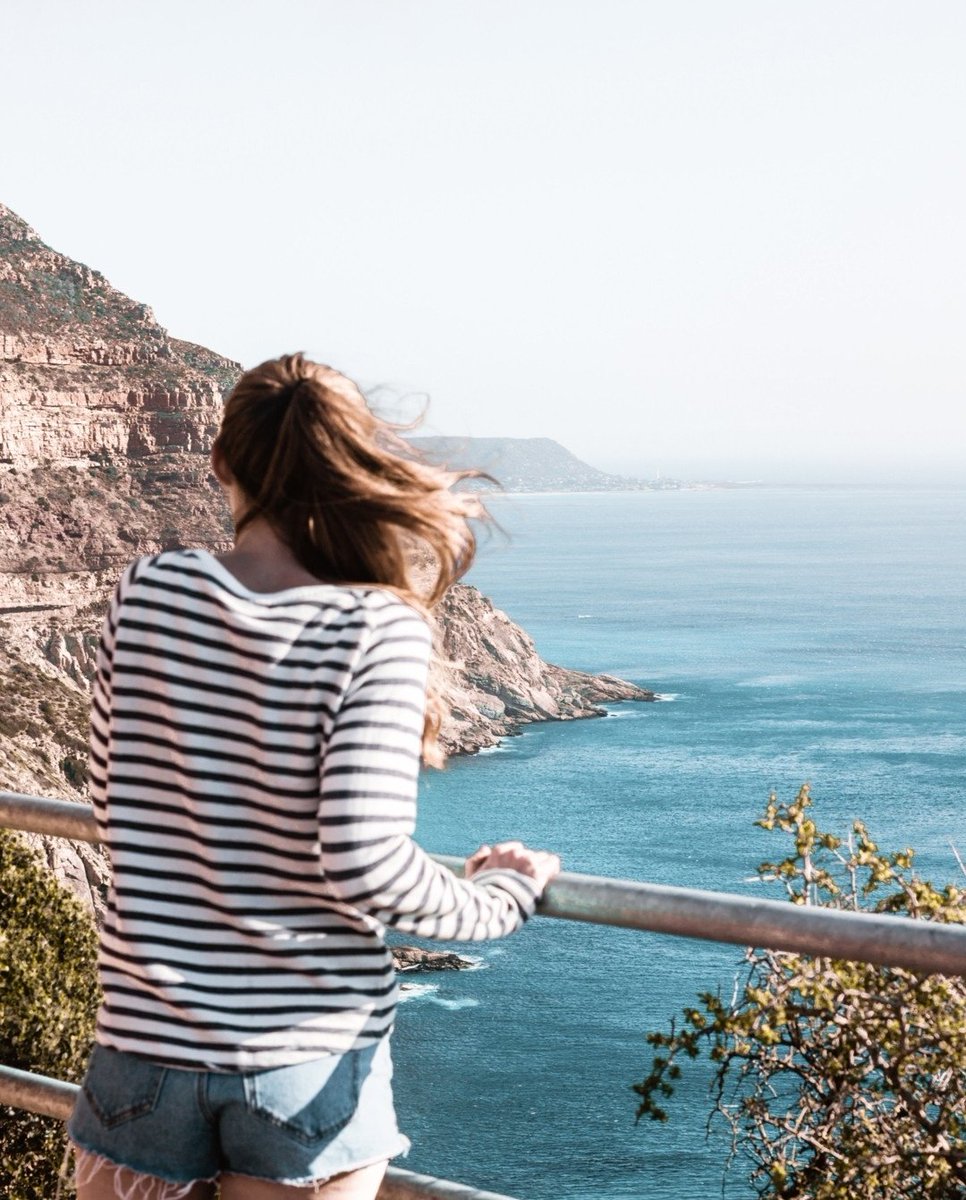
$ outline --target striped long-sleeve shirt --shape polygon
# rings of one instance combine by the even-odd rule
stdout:
[[[90,777],[95,816],[111,857],[113,881],[100,943],[99,969],[104,996],[97,1025],[98,1042],[162,1062],[206,1069],[252,1070],[290,1064],[377,1040],[389,1032],[396,1002],[395,970],[382,936],[386,925],[415,935],[463,940],[496,937],[513,931],[534,910],[535,882],[515,871],[491,869],[466,882],[433,862],[412,840],[430,638],[424,618],[394,594],[379,588],[322,584],[266,594],[249,591],[208,552],[188,549],[136,560],[124,573],[105,621],[93,692]]]

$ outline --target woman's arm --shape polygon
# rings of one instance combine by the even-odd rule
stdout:
[[[518,928],[533,911],[546,880],[531,870],[534,853],[513,842],[470,860],[474,880],[461,879],[429,858],[412,839],[431,639],[425,621],[401,601],[372,612],[371,636],[364,647],[331,732],[322,765],[319,813],[323,872],[335,897],[375,917],[381,923],[417,936],[461,940],[476,940],[502,936]]]

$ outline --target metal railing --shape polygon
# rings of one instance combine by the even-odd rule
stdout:
[[[924,972],[966,976],[966,926],[947,925],[899,916],[840,911],[732,894],[562,872],[551,883],[537,909],[537,915],[839,959],[848,959]],[[100,841],[90,805],[0,791],[0,826],[91,842]],[[463,860],[452,856],[432,855],[434,859],[460,874]]]
[[[721,893],[562,872],[550,885],[537,909],[538,915],[771,949],[900,967],[922,972],[966,976],[966,926],[945,925],[902,917],[838,911]],[[0,826],[87,842],[100,841],[90,805],[0,791]],[[72,1110],[78,1086],[0,1066],[0,1103],[66,1120]],[[511,1198],[390,1167],[379,1194],[381,1200],[507,1200]],[[436,860],[460,874],[463,860],[452,856],[432,855]]]

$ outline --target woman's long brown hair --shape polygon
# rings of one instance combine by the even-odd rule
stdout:
[[[449,471],[420,460],[392,426],[371,412],[357,386],[343,375],[298,353],[265,362],[243,374],[227,399],[217,443],[227,467],[248,498],[248,507],[236,524],[236,534],[257,517],[265,517],[308,572],[325,582],[378,585],[391,588],[425,614],[437,603],[449,586],[470,567],[477,543],[467,519],[485,515],[480,502],[471,492],[453,493],[452,486],[461,479],[482,474],[474,471]],[[443,713],[440,696],[430,686],[423,737],[423,760],[438,765],[443,759],[436,743]],[[411,577],[414,542],[429,547],[437,573],[426,594],[419,593]]]

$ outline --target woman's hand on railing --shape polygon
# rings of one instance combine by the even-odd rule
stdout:
[[[464,867],[464,877],[470,879],[479,872],[495,868],[510,869],[533,878],[539,886],[541,895],[549,882],[561,871],[560,857],[555,854],[526,847],[520,841],[508,841],[491,846],[484,845],[466,859]]]

